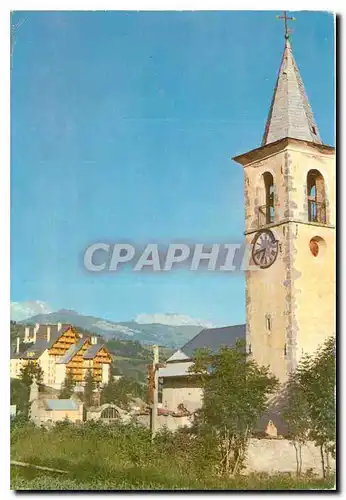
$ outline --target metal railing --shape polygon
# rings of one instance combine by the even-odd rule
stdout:
[[[308,220],[311,222],[315,222],[323,224],[326,224],[327,220],[326,215],[326,204],[323,202],[318,202],[314,200],[308,200]]]
[[[308,221],[323,224],[327,224],[326,206],[325,202],[318,202],[314,200],[308,200]],[[258,227],[262,227],[266,225],[271,224],[275,222],[275,215],[274,206],[266,204],[258,207]]]
[[[265,204],[267,205],[263,205],[258,208],[258,226],[261,227],[274,222],[274,207],[271,205]]]

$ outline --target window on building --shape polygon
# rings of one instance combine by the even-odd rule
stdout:
[[[271,332],[272,328],[272,320],[270,315],[266,315],[266,328],[268,332]]]
[[[326,223],[326,205],[325,186],[324,179],[322,175],[319,171],[314,169],[309,171],[307,175],[307,191],[308,213],[308,220],[311,222],[316,222],[324,224]]]
[[[326,250],[326,243],[324,239],[318,236],[316,236],[311,239],[309,243],[309,247],[311,252],[314,257],[319,257],[323,256]]]
[[[274,183],[273,175],[269,172],[265,172],[262,176],[262,189],[264,196],[262,196],[262,201],[265,203],[259,207],[259,225],[262,226],[268,224],[273,223],[275,218],[274,198],[275,194]]]

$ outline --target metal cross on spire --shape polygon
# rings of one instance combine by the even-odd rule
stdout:
[[[285,39],[289,39],[289,34],[293,31],[289,28],[288,24],[288,21],[291,20],[291,21],[295,21],[295,18],[293,17],[288,17],[287,15],[287,11],[283,11],[283,16],[277,16],[277,19],[282,20],[284,20],[285,28]]]

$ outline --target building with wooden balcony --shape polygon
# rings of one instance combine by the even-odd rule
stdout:
[[[74,326],[58,324],[56,325],[37,325],[30,327],[25,327],[24,338],[22,344],[18,336],[15,349],[11,356],[10,371],[11,369],[11,378],[19,378],[21,369],[30,361],[39,364],[43,371],[43,383],[47,386],[60,389],[67,375],[71,374],[77,385],[83,387],[84,382],[87,371],[91,371],[96,382],[103,385],[108,382],[110,366],[112,358],[106,347],[100,343],[97,336],[86,336],[78,332]]]

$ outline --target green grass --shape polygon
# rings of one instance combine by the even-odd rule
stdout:
[[[132,467],[109,470],[105,467],[98,469],[90,468],[89,464],[85,464],[87,469],[71,467],[68,475],[45,473],[13,466],[11,468],[11,490],[18,490],[111,490],[222,490],[317,490],[334,489],[334,479],[324,480],[316,478],[302,478],[298,481],[295,477],[282,475],[274,475],[270,476],[255,474],[248,476],[240,476],[234,479],[215,478],[211,479],[196,478],[167,472],[163,473],[155,468]]]
[[[31,426],[18,427],[11,430],[11,459],[14,460],[68,471],[67,474],[54,473],[16,466],[11,466],[11,489],[16,490],[282,490],[333,489],[335,481],[333,477],[326,480],[316,477],[307,476],[299,479],[289,475],[275,475],[253,474],[230,479],[212,474],[210,465],[204,459],[204,453],[198,455],[199,449],[195,450],[196,455],[189,455],[184,441],[166,441],[162,440],[152,445],[149,432],[144,429],[128,426],[117,426],[106,428],[92,424],[78,427],[63,426],[47,431]]]

